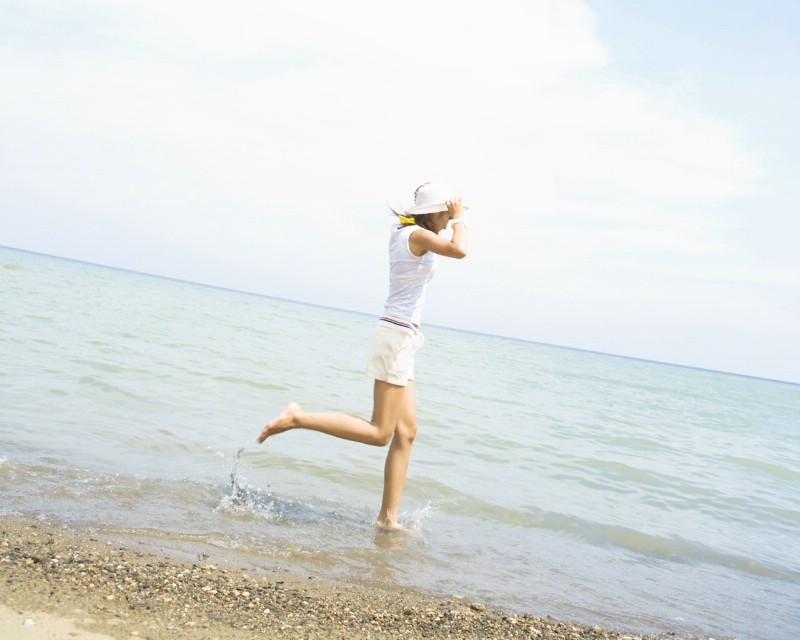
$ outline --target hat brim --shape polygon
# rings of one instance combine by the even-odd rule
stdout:
[[[447,203],[441,203],[439,204],[433,204],[414,207],[405,210],[405,214],[418,215],[430,214],[442,212],[447,212]],[[462,209],[468,210],[469,206],[462,205]]]

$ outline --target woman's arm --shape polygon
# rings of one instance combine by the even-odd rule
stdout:
[[[428,251],[447,257],[459,259],[464,258],[467,254],[466,224],[462,223],[452,224],[452,237],[448,239],[440,236],[432,231],[420,228],[409,235],[409,247],[414,255],[422,255]],[[463,210],[460,199],[447,202],[448,212],[448,220],[456,220],[461,218]]]

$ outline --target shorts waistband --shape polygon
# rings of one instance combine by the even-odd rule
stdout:
[[[400,320],[396,318],[387,316],[379,317],[379,321],[385,322],[401,327],[411,330],[415,335],[418,334],[418,330],[413,324]]]

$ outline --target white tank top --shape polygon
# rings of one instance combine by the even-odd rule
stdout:
[[[384,308],[384,314],[416,325],[420,324],[426,286],[434,274],[437,262],[435,253],[429,251],[421,256],[414,256],[409,247],[409,238],[412,233],[421,228],[415,225],[401,226],[392,226],[389,243],[390,276],[389,293]]]

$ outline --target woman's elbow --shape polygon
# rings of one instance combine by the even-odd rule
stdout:
[[[458,259],[462,259],[466,257],[467,256],[467,252],[465,248],[456,248],[453,253],[453,258]]]

